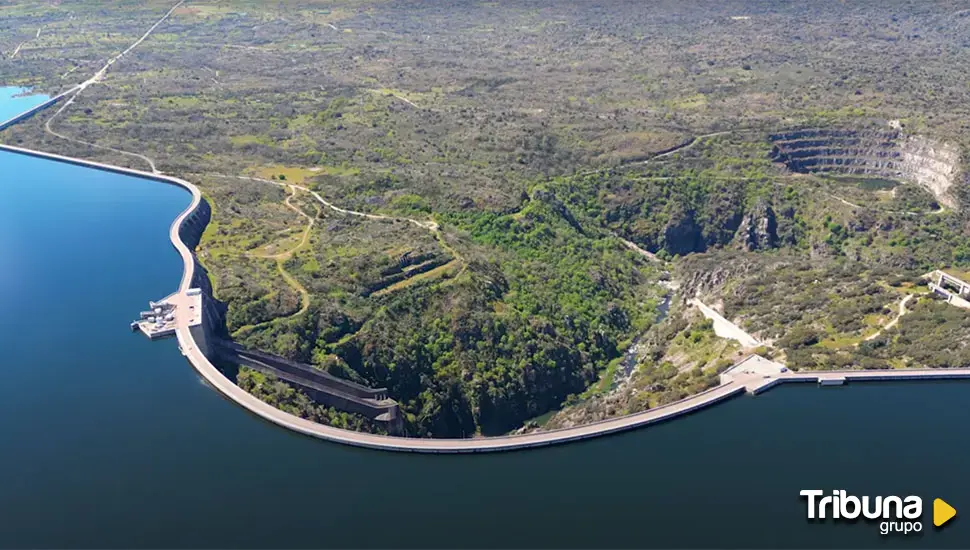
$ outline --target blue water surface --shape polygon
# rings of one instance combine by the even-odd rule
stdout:
[[[0,122],[5,121],[49,99],[48,95],[31,93],[30,89],[19,87],[6,87],[0,86]]]
[[[184,190],[163,184],[9,153],[0,153],[0,547],[273,547],[581,547],[592,548],[681,547],[970,547],[970,521],[958,519],[936,532],[927,519],[922,536],[881,537],[875,524],[808,523],[799,489],[845,489],[862,495],[922,495],[927,506],[938,495],[970,514],[968,382],[857,384],[842,388],[780,387],[758,397],[742,397],[678,420],[620,435],[540,450],[480,456],[425,456],[360,450],[298,436],[253,417],[203,384],[171,340],[152,343],[127,327],[148,302],[175,291],[183,268],[168,238],[168,225],[191,200]]]

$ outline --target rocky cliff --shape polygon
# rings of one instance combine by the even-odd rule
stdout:
[[[744,215],[734,238],[738,247],[749,251],[764,250],[776,247],[778,242],[777,227],[777,219],[773,208],[764,201],[760,201]]]
[[[899,130],[803,129],[774,134],[770,136],[774,146],[772,152],[773,158],[786,164],[791,170],[799,172],[832,172],[846,174],[867,175],[902,180],[917,184],[933,193],[941,204],[951,208],[958,208],[954,184],[964,178],[960,165],[960,151],[956,146],[921,136],[908,135]]]

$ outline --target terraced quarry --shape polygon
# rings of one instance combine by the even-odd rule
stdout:
[[[399,401],[407,435],[432,438],[499,435],[585,401],[602,418],[662,405],[708,389],[735,354],[685,305],[695,297],[777,351],[793,369],[962,366],[970,353],[949,343],[970,341],[964,313],[928,297],[917,276],[938,268],[970,269],[970,225],[959,205],[970,204],[960,154],[970,149],[966,47],[970,12],[951,13],[935,4],[891,2],[760,3],[731,0],[690,6],[662,2],[648,10],[629,2],[578,3],[480,2],[456,6],[432,2],[349,0],[265,2],[154,0],[110,5],[76,0],[0,7],[0,80],[54,95],[95,73],[79,96],[3,132],[3,142],[189,178],[212,206],[212,219],[196,250],[237,343],[388,392]],[[364,419],[339,416],[285,385],[242,368],[240,384],[266,402],[304,417],[366,430]],[[625,380],[630,393],[599,408],[594,401]]]
[[[777,133],[769,136],[773,143],[772,157],[783,162],[792,170],[798,172],[831,172],[840,174],[861,175],[901,180],[917,184],[931,192],[941,204],[953,209],[957,205],[950,188],[964,177],[960,169],[960,150],[955,145],[920,136],[906,134],[899,130],[859,130],[836,128],[832,129],[805,129]]]

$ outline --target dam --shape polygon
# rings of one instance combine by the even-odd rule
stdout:
[[[755,398],[737,397],[704,411],[646,429],[533,452],[455,456],[371,452],[302,437],[257,418],[212,391],[184,359],[172,339],[153,342],[127,333],[126,323],[153,298],[165,297],[185,269],[165,230],[191,200],[180,188],[0,151],[0,225],[6,237],[0,245],[19,270],[0,269],[0,295],[11,307],[0,309],[0,324],[18,328],[0,333],[6,379],[0,387],[0,412],[14,421],[0,423],[0,434],[14,452],[0,454],[0,507],[6,520],[0,542],[9,547],[317,547],[324,543],[336,547],[453,547],[473,543],[494,548],[644,546],[643,514],[652,516],[651,544],[674,548],[709,548],[732,536],[746,547],[897,547],[859,526],[825,528],[807,523],[797,493],[807,484],[850,480],[854,489],[880,494],[898,490],[947,498],[970,493],[970,477],[958,475],[970,443],[957,435],[970,418],[964,402],[970,382],[856,384],[847,391],[822,391],[813,384],[784,384]],[[705,475],[703,499],[683,487],[707,468],[715,467],[731,475]],[[374,529],[376,506],[400,495],[412,496],[414,503],[376,514],[383,528]],[[685,508],[706,519],[707,529],[683,529]],[[52,317],[82,329],[50,334]],[[949,541],[956,530],[926,535]],[[495,525],[520,525],[522,529],[494,529]],[[428,530],[430,516],[441,528]]]
[[[843,377],[847,380],[933,380],[970,378],[970,369],[821,372],[744,375],[728,380],[715,387],[672,403],[641,412],[574,427],[535,433],[482,438],[456,439],[413,438],[377,435],[340,429],[307,420],[278,409],[245,392],[229,379],[211,361],[220,357],[213,336],[217,312],[210,315],[210,321],[200,320],[191,306],[199,298],[192,289],[202,289],[201,294],[211,294],[207,276],[195,258],[194,249],[211,212],[197,187],[187,181],[160,174],[143,172],[0,144],[0,150],[159,181],[184,188],[192,194],[192,202],[174,221],[170,228],[170,240],[180,255],[184,268],[179,290],[165,299],[175,306],[175,334],[181,352],[212,387],[247,410],[265,419],[299,433],[350,445],[375,449],[425,453],[480,453],[541,447],[592,438],[659,423],[691,413],[746,392],[756,394],[786,382],[817,382]],[[271,367],[293,379],[292,374],[249,353],[247,360],[253,364],[262,363],[263,368]]]
[[[80,85],[73,87],[30,108],[5,120],[0,121],[0,131],[30,118],[36,114],[54,105],[67,96],[80,88]]]

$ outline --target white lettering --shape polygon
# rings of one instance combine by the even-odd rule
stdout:
[[[848,519],[855,519],[859,517],[862,506],[858,497],[852,496],[847,496],[845,491],[840,491],[840,508],[841,516]]]
[[[826,518],[855,520],[862,516],[870,520],[906,519],[915,521],[880,521],[879,530],[882,535],[897,533],[903,534],[918,533],[922,531],[921,517],[923,512],[923,503],[920,497],[911,495],[904,498],[897,496],[865,496],[859,497],[850,495],[844,490],[833,490],[831,495],[824,495],[824,490],[801,490],[799,494],[807,499],[807,519],[826,519]],[[831,505],[831,511],[826,510]]]
[[[896,511],[895,516],[899,519],[903,519],[903,509],[902,500],[897,496],[889,496],[884,499],[883,504],[883,517],[888,519],[890,516],[891,505],[896,504]]]
[[[920,518],[922,514],[922,498],[915,496],[909,496],[904,499],[905,505],[903,512],[906,518],[912,520]]]
[[[869,507],[870,497],[865,496],[862,497],[863,505],[863,515],[869,519],[879,519],[882,515],[882,497],[878,496],[874,498],[874,508],[870,509]]]
[[[818,516],[821,520],[826,518],[825,506],[832,503],[833,497],[831,496],[827,496],[820,499],[819,504]],[[837,510],[837,507],[834,507],[834,510]]]
[[[823,490],[802,490],[799,494],[808,498],[807,509],[808,519],[815,519],[815,497],[819,496],[823,494]]]

